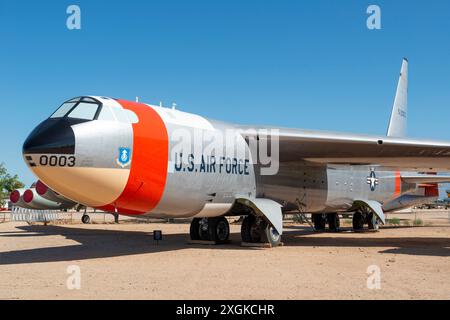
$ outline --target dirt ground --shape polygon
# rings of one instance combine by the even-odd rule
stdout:
[[[403,220],[400,226],[387,226],[377,233],[352,233],[347,227],[341,233],[313,233],[307,225],[285,223],[284,246],[270,249],[240,247],[239,225],[232,225],[232,243],[224,246],[191,245],[187,243],[189,223],[137,223],[125,221],[118,225],[103,223],[103,215],[94,219],[98,224],[32,225],[21,222],[0,223],[0,299],[450,299],[450,231],[449,214],[445,211],[430,211],[397,216]],[[71,266],[80,267],[80,289],[69,289],[67,283],[75,274]],[[153,240],[151,232],[158,229],[162,230],[164,239],[157,245]],[[425,226],[409,227],[405,222],[419,217]],[[381,274],[368,275],[368,267],[370,272],[379,269]],[[374,279],[380,279],[380,287],[375,285]]]

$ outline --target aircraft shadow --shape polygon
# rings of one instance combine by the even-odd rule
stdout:
[[[197,245],[188,244],[188,233],[163,235],[163,240],[157,244],[154,240],[151,232],[111,230],[73,228],[60,226],[51,226],[33,225],[31,226],[23,226],[17,227],[17,232],[0,232],[0,238],[42,237],[47,236],[58,235],[77,242],[77,244],[61,246],[20,250],[5,252],[0,252],[0,265],[70,261],[123,256],[138,254],[155,253],[160,252],[193,248],[211,248],[211,246]],[[222,249],[244,250],[247,249],[236,245],[240,240],[240,234],[231,234],[232,244],[216,246],[213,248]]]
[[[0,252],[0,265],[4,265],[82,260],[162,252],[192,248],[211,249],[213,246],[195,245],[188,244],[188,233],[164,235],[164,240],[157,245],[153,240],[152,234],[148,232],[92,229],[73,228],[61,226],[47,226],[35,225],[17,227],[17,232],[0,232],[0,238],[40,237],[44,236],[59,235],[78,243],[59,247],[51,247],[19,250],[6,252]],[[450,238],[357,238],[350,235],[343,237],[338,237],[333,233],[329,233],[325,236],[314,236],[314,232],[308,227],[287,227],[283,237],[284,246],[311,247],[353,247],[357,248],[372,247],[386,247],[390,248],[379,253],[450,257]],[[219,250],[259,250],[258,248],[240,247],[240,233],[231,233],[232,244],[214,246],[213,248]]]
[[[283,236],[283,241],[285,246],[316,247],[346,247],[363,248],[386,247],[390,249],[379,251],[379,253],[415,255],[420,256],[427,256],[450,257],[450,238],[440,237],[388,237],[384,238],[358,237],[353,237],[350,232],[347,236],[337,238],[336,233],[324,233],[328,236],[314,236],[315,232],[304,230],[286,230]]]

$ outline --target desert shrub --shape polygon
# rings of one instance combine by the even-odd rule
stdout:
[[[400,219],[398,218],[391,218],[393,219],[388,219],[388,223],[395,226],[399,226],[400,224]]]

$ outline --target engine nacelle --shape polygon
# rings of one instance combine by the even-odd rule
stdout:
[[[53,202],[59,203],[70,208],[74,207],[76,204],[76,202],[74,202],[57,193],[51,189],[41,181],[37,180],[35,188],[37,193],[43,198]]]
[[[28,189],[22,188],[21,189],[17,189],[13,191],[10,195],[10,201],[12,202],[13,206],[29,209],[34,209],[26,203],[25,202],[23,199],[23,196],[24,192]]]
[[[68,204],[61,201],[57,202],[49,200],[44,198],[38,194],[35,188],[31,188],[26,190],[23,194],[22,198],[26,205],[34,209],[41,210],[60,210],[69,209],[74,206],[73,202]]]

